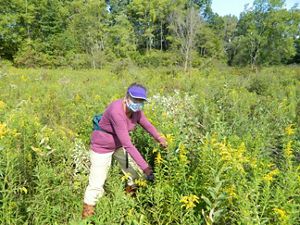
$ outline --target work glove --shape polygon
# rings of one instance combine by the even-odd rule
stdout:
[[[146,177],[147,180],[153,183],[155,180],[154,174],[153,173],[147,176]]]
[[[147,167],[144,171],[145,177],[146,175],[146,180],[151,181],[149,182],[154,182],[155,179],[152,168],[151,167]]]

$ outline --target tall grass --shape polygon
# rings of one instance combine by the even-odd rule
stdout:
[[[207,68],[201,71],[195,70],[185,74],[176,69],[159,68],[155,69],[143,69],[133,67],[120,71],[113,69],[74,71],[70,70],[22,69],[1,66],[0,75],[0,224],[84,224],[89,222],[80,220],[80,216],[84,190],[87,184],[89,161],[88,157],[89,141],[92,128],[91,119],[95,113],[103,112],[105,108],[112,100],[123,97],[128,85],[133,82],[140,82],[149,88],[150,102],[145,108],[145,112],[150,120],[168,138],[169,148],[163,151],[140,127],[133,133],[131,138],[155,169],[156,182],[152,184],[140,181],[140,187],[136,198],[132,198],[123,192],[124,183],[119,168],[114,165],[111,170],[106,185],[106,195],[99,201],[93,220],[98,224],[280,224],[300,224],[300,137],[299,133],[300,91],[300,67],[270,67],[254,73],[247,69],[231,68]]]

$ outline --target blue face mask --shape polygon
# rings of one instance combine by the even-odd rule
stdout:
[[[129,99],[126,101],[126,103],[127,107],[134,112],[141,111],[143,109],[144,103],[135,103]]]

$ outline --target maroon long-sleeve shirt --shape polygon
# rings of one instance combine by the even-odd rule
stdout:
[[[98,153],[105,153],[112,152],[121,147],[125,148],[125,149],[135,161],[142,170],[146,169],[149,166],[140,153],[132,143],[129,135],[129,131],[132,131],[135,127],[137,123],[141,125],[146,131],[158,141],[160,136],[158,132],[154,126],[147,119],[142,111],[133,112],[131,119],[127,117],[122,104],[123,99],[118,99],[110,104],[105,111],[99,123],[99,125],[103,131],[99,130],[93,131],[91,139],[91,149]]]

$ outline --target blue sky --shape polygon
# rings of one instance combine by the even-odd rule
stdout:
[[[222,16],[226,15],[231,14],[238,16],[243,10],[244,12],[244,6],[249,3],[249,6],[251,6],[253,2],[253,0],[212,0],[212,10]],[[286,8],[290,9],[295,3],[299,3],[298,8],[300,7],[300,0],[286,0],[285,3]]]

